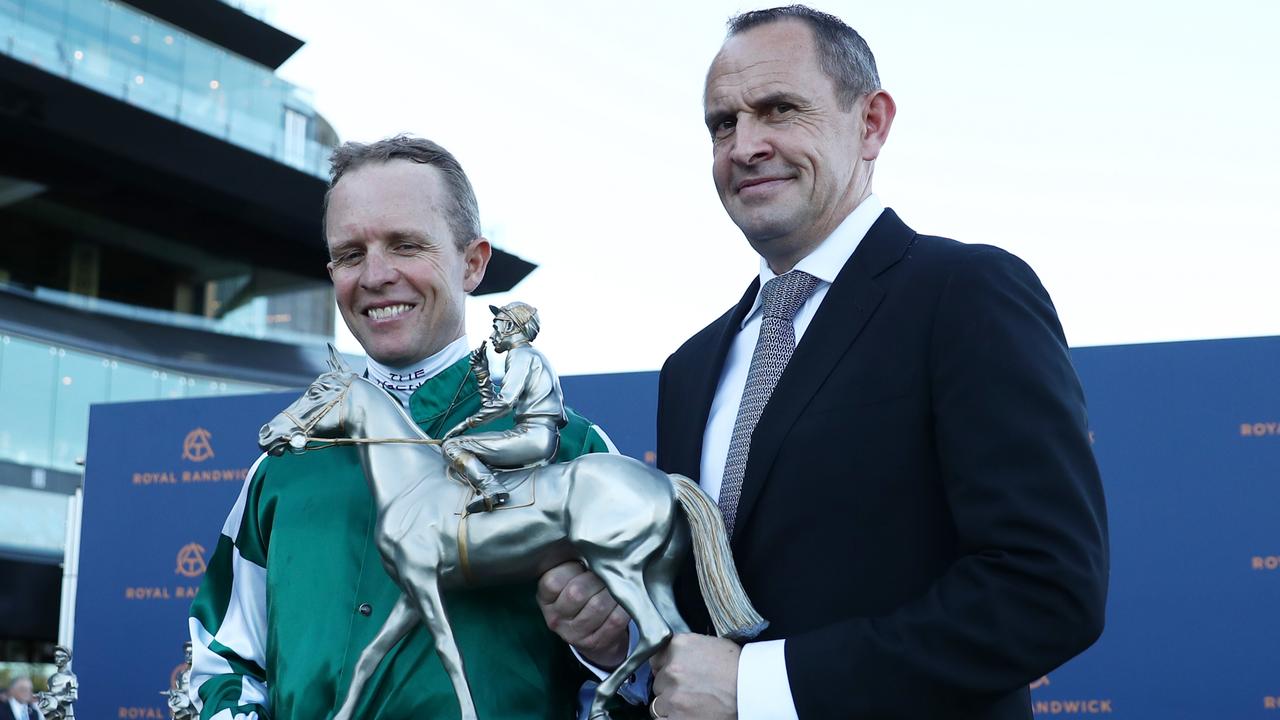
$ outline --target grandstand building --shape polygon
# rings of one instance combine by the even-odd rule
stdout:
[[[304,43],[233,4],[216,0],[0,0],[0,579],[0,660],[44,659],[56,634],[68,503],[81,484],[89,404],[251,392],[304,385],[321,372],[335,320],[319,217],[329,154],[339,139],[303,90],[281,79],[275,70]],[[479,293],[511,289],[534,266],[498,249]]]

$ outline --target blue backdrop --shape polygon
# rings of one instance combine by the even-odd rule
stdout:
[[[1112,536],[1112,578],[1106,631],[1096,647],[1032,685],[1033,708],[1038,716],[1110,716],[1135,719],[1280,718],[1280,536],[1275,519],[1280,503],[1280,387],[1271,377],[1280,363],[1280,337],[1080,349],[1072,352],[1089,400],[1094,446],[1106,486]],[[270,395],[94,406],[91,414],[76,618],[75,668],[82,685],[81,718],[165,718],[162,691],[181,662],[186,612],[220,528],[257,451],[256,428],[297,397],[295,392]],[[624,454],[653,460],[656,372],[564,378],[569,404],[604,426]]]

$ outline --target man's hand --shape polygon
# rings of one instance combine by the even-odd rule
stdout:
[[[730,640],[694,634],[676,634],[666,647],[651,659],[651,665],[655,672],[653,687],[655,696],[651,706],[656,716],[673,720],[693,719],[706,720],[737,720],[737,675],[741,648]]]
[[[614,599],[598,576],[586,569],[575,560],[557,566],[543,574],[538,585],[536,596],[548,627],[562,639],[574,647],[589,662],[604,670],[613,670],[625,659],[629,644],[629,615]]]

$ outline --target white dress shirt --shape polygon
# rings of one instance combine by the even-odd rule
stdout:
[[[700,470],[701,486],[712,498],[718,500],[730,443],[763,316],[761,299],[758,292],[754,304],[745,317],[727,355],[705,428]],[[747,644],[743,647],[738,668],[737,695],[739,720],[794,720],[798,717],[790,689],[784,654],[785,639]],[[816,290],[798,311],[793,321],[795,336],[798,345],[836,277],[885,208],[873,193],[867,198],[812,252],[796,264],[794,269],[806,272],[820,280]],[[760,288],[776,276],[762,257],[760,265]]]
[[[11,711],[16,720],[43,720],[43,716],[39,709],[34,707],[34,703],[30,706],[24,705],[20,703],[14,698],[9,698],[8,703]],[[28,714],[28,707],[32,709]]]

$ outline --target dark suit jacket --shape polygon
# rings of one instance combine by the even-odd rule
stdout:
[[[758,610],[773,624],[760,639],[785,638],[789,681],[800,718],[1031,718],[1028,684],[1090,646],[1101,633],[1108,574],[1107,533],[1103,493],[1089,438],[1083,397],[1052,302],[1028,265],[1000,249],[917,235],[886,209],[838,276],[798,346],[754,432],[731,546],[739,571]],[[758,290],[754,282],[737,306],[686,342],[663,366],[659,390],[658,463],[663,470],[698,478],[704,428],[729,345]],[[688,564],[677,585],[681,610],[696,632],[710,628]]]
[[[16,720],[10,707],[9,700],[0,701],[0,720]],[[29,716],[31,720],[36,720],[39,716],[34,703],[29,705]]]

